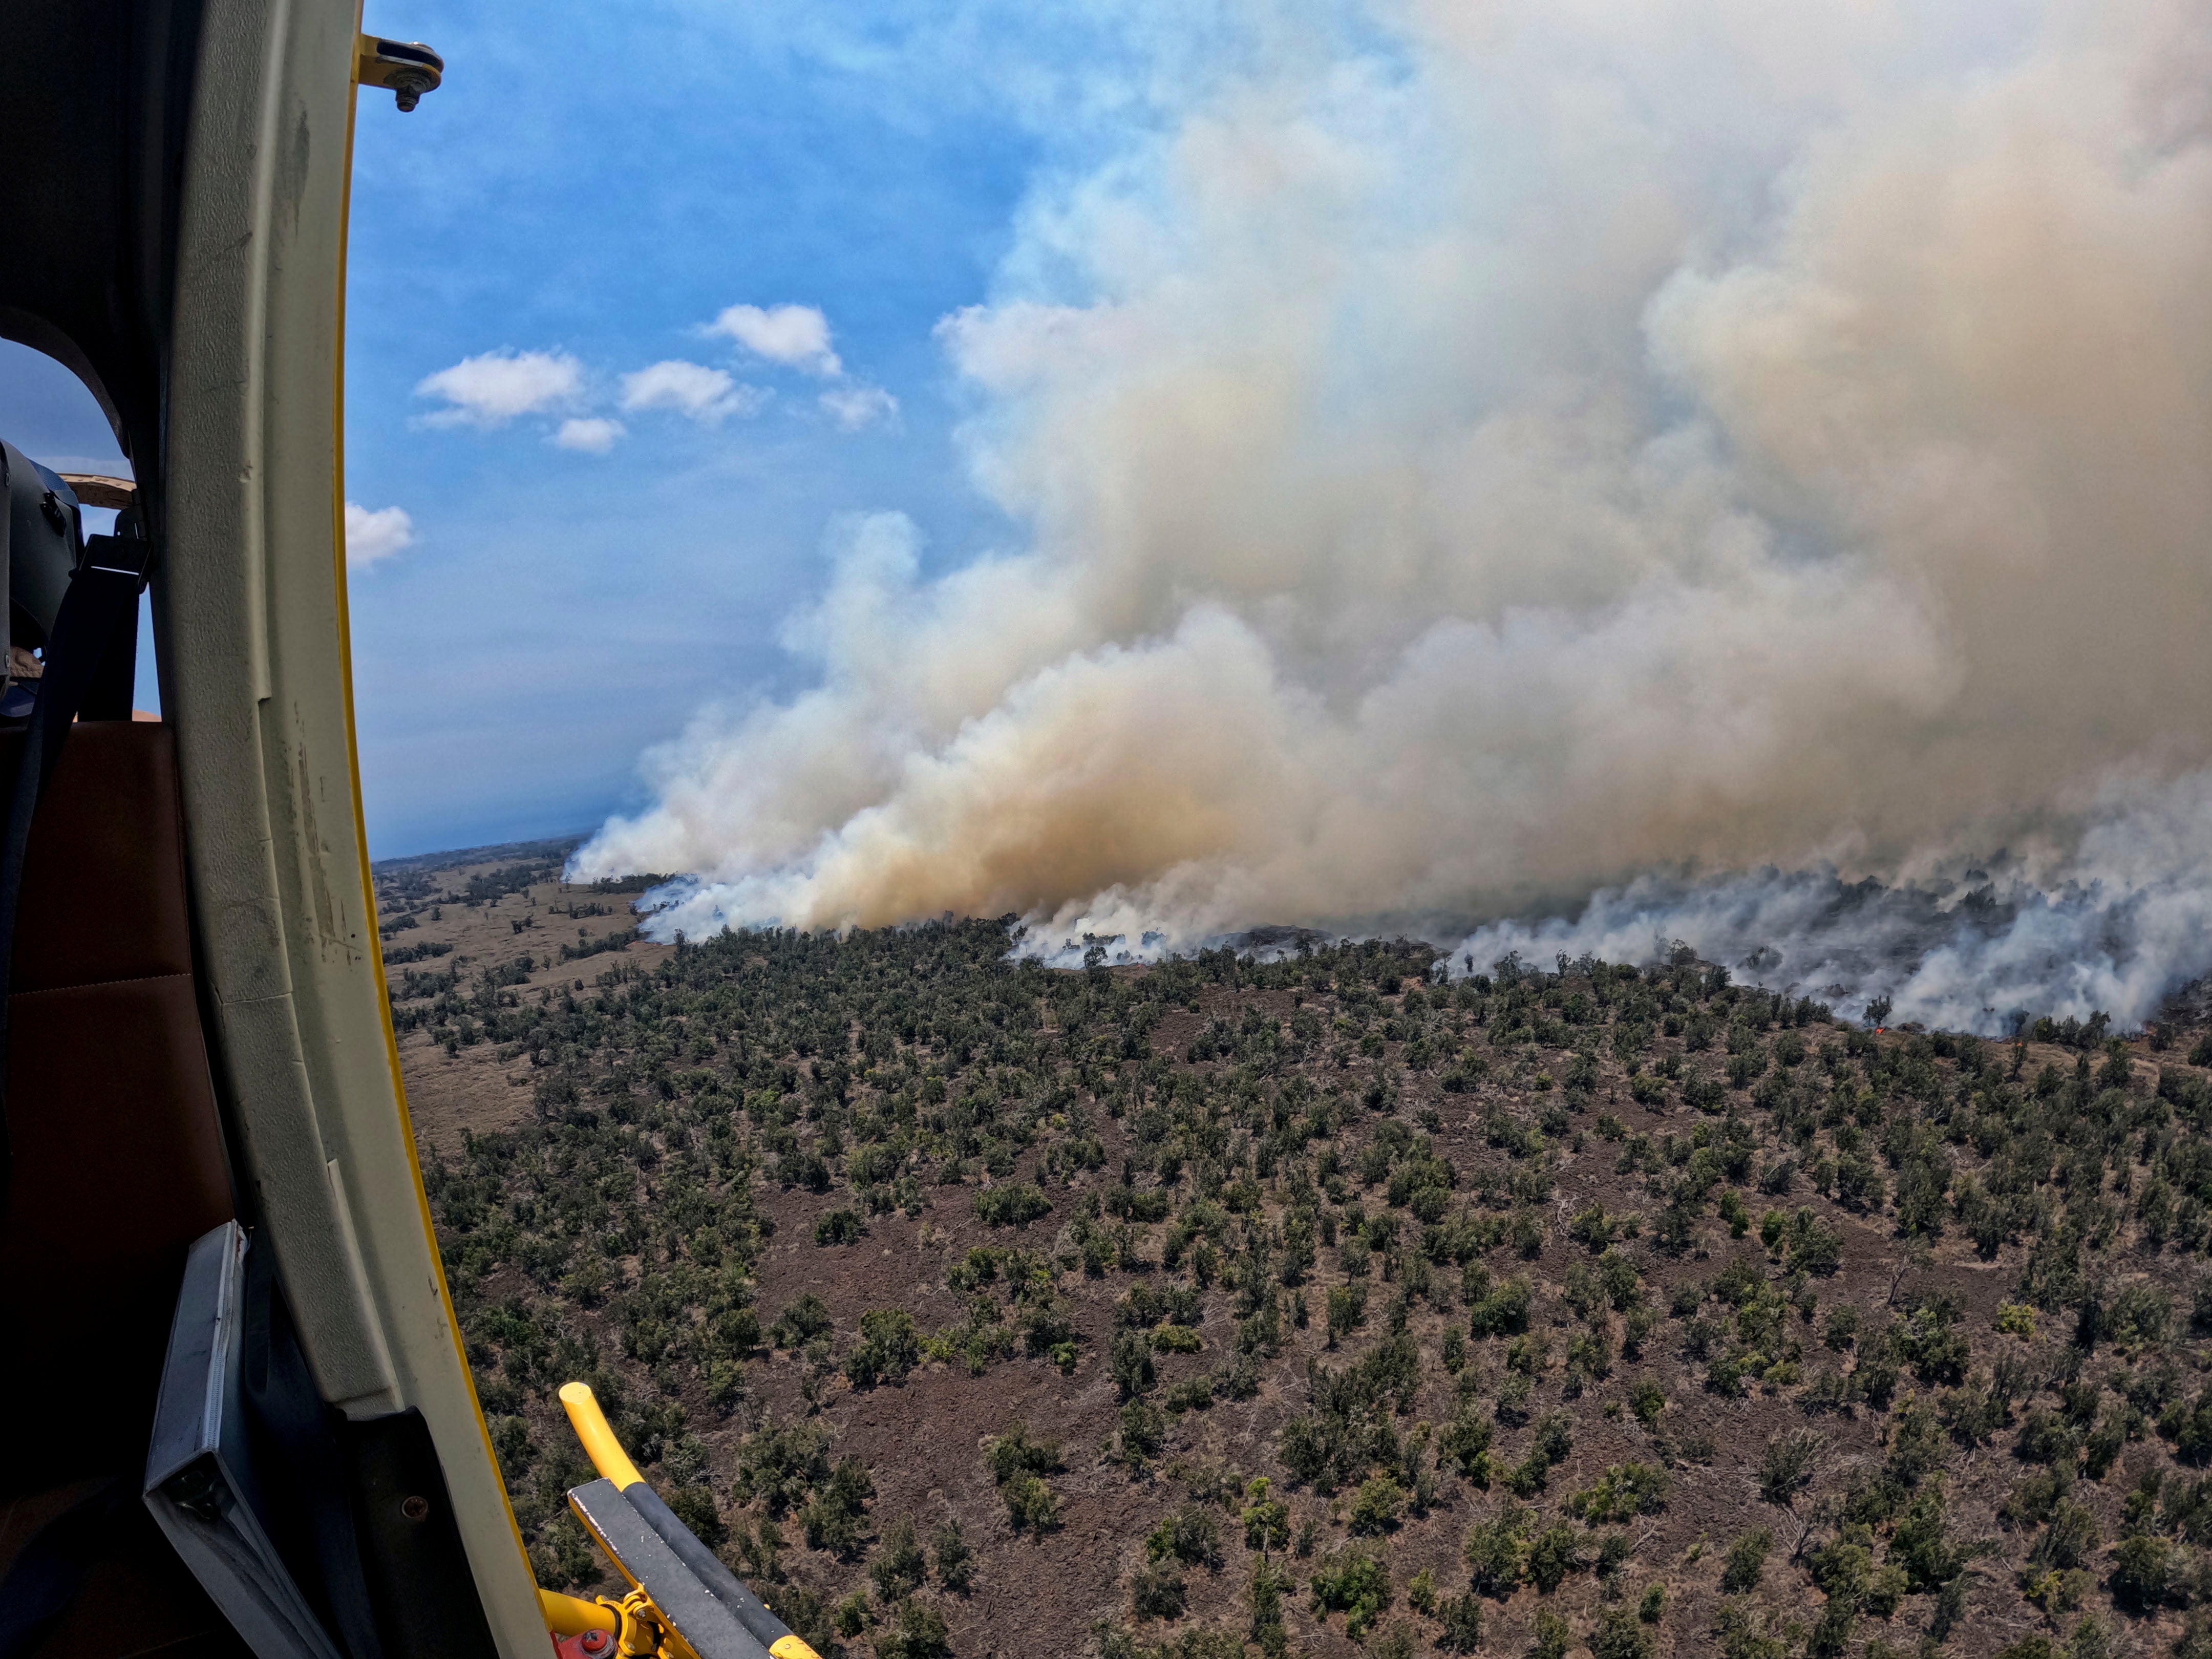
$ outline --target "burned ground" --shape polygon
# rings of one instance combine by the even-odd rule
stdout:
[[[445,945],[390,969],[417,1130],[455,1303],[520,1517],[545,1583],[605,1585],[561,1494],[586,1474],[551,1393],[571,1376],[594,1383],[650,1480],[825,1656],[1369,1653],[1841,1655],[2212,1652],[2194,1607],[2212,1595],[2212,1426],[2202,1258],[2212,1228],[2212,1044],[2042,1025],[2021,1044],[1865,1030],[1699,963],[1505,965],[1437,985],[1427,947],[1363,944],[1259,963],[1224,952],[1162,966],[1058,972],[1007,961],[1008,927],[976,921],[834,937],[750,933],[671,948],[629,939],[625,895],[561,888],[543,854],[461,869],[380,872],[388,956]]]

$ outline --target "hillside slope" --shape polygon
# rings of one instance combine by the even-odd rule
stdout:
[[[769,933],[665,948],[629,939],[622,896],[561,887],[544,854],[517,863],[381,873],[388,954],[445,945],[392,969],[414,1113],[454,1297],[524,1530],[547,1583],[605,1583],[561,1496],[585,1471],[550,1395],[572,1376],[598,1388],[650,1479],[825,1656],[1318,1653],[1864,1654],[2212,1652],[2189,1609],[2212,1589],[2212,1419],[2201,1256],[2212,1226],[2212,1053],[2046,1026],[2027,1044],[1856,1030],[1699,963],[1516,965],[1436,986],[1428,948],[1364,944],[1259,964],[1224,952],[1165,966],[1058,972],[1007,962],[1007,927],[978,921],[827,938]]]

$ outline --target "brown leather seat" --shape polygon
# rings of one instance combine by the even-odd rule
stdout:
[[[112,721],[76,725],[40,806],[27,851],[9,1010],[7,1111],[15,1162],[10,1205],[0,1236],[0,1321],[15,1339],[12,1363],[0,1369],[0,1413],[15,1437],[0,1464],[0,1574],[40,1527],[106,1475],[126,1483],[78,1594],[34,1654],[73,1659],[246,1659],[250,1653],[179,1562],[136,1498],[186,1246],[233,1214],[231,1188],[194,985],[173,731],[159,723]],[[13,790],[21,738],[0,735],[0,802]]]
[[[0,1405],[19,1440],[0,1461],[0,1490],[19,1492],[97,1473],[135,1473],[147,1442],[152,1405],[186,1246],[233,1213],[231,1188],[194,985],[173,732],[161,724],[112,720],[76,726],[37,812],[27,858],[10,1002],[7,1115],[15,1161],[10,1201],[0,1237],[0,1321],[15,1339],[15,1362],[0,1369]],[[12,787],[21,739],[0,735],[0,801]]]

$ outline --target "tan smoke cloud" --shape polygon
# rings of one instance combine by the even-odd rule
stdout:
[[[945,320],[941,340],[978,402],[967,439],[979,484],[1033,531],[1029,550],[921,580],[911,526],[893,514],[843,525],[830,589],[786,637],[821,665],[819,688],[786,703],[709,715],[647,761],[658,804],[602,831],[579,867],[696,872],[675,923],[878,924],[951,910],[1203,933],[1243,925],[1425,909],[1493,914],[1662,866],[1694,872],[1821,860],[1892,874],[1964,848],[2069,836],[2115,771],[2155,784],[2212,760],[2212,14],[2155,0],[2006,8],[1504,2],[1389,9],[1357,52],[1277,23],[1254,58],[1085,177],[1031,202],[997,301]]]

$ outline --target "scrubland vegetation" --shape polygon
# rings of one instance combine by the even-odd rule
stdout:
[[[1103,1659],[1221,1659],[1255,1652],[1648,1656],[2212,1655],[2212,1045],[2185,1032],[2121,1042],[2098,1023],[2031,1026],[2021,1042],[1865,1029],[1812,1000],[1742,988],[1711,963],[1507,963],[1445,982],[1428,947],[1366,943],[1259,962],[1224,951],[1157,967],[1054,971],[1009,960],[1006,924],[971,921],[833,938],[765,933],[690,944],[645,970],[620,946],[557,986],[506,982],[496,963],[426,992],[395,976],[396,1007],[417,1042],[483,1050],[530,1085],[533,1120],[427,1159],[425,1175],[481,1397],[530,1547],[549,1585],[606,1583],[562,1493],[587,1474],[550,1395],[568,1377],[589,1380],[669,1503],[826,1656],[1096,1653]]]

